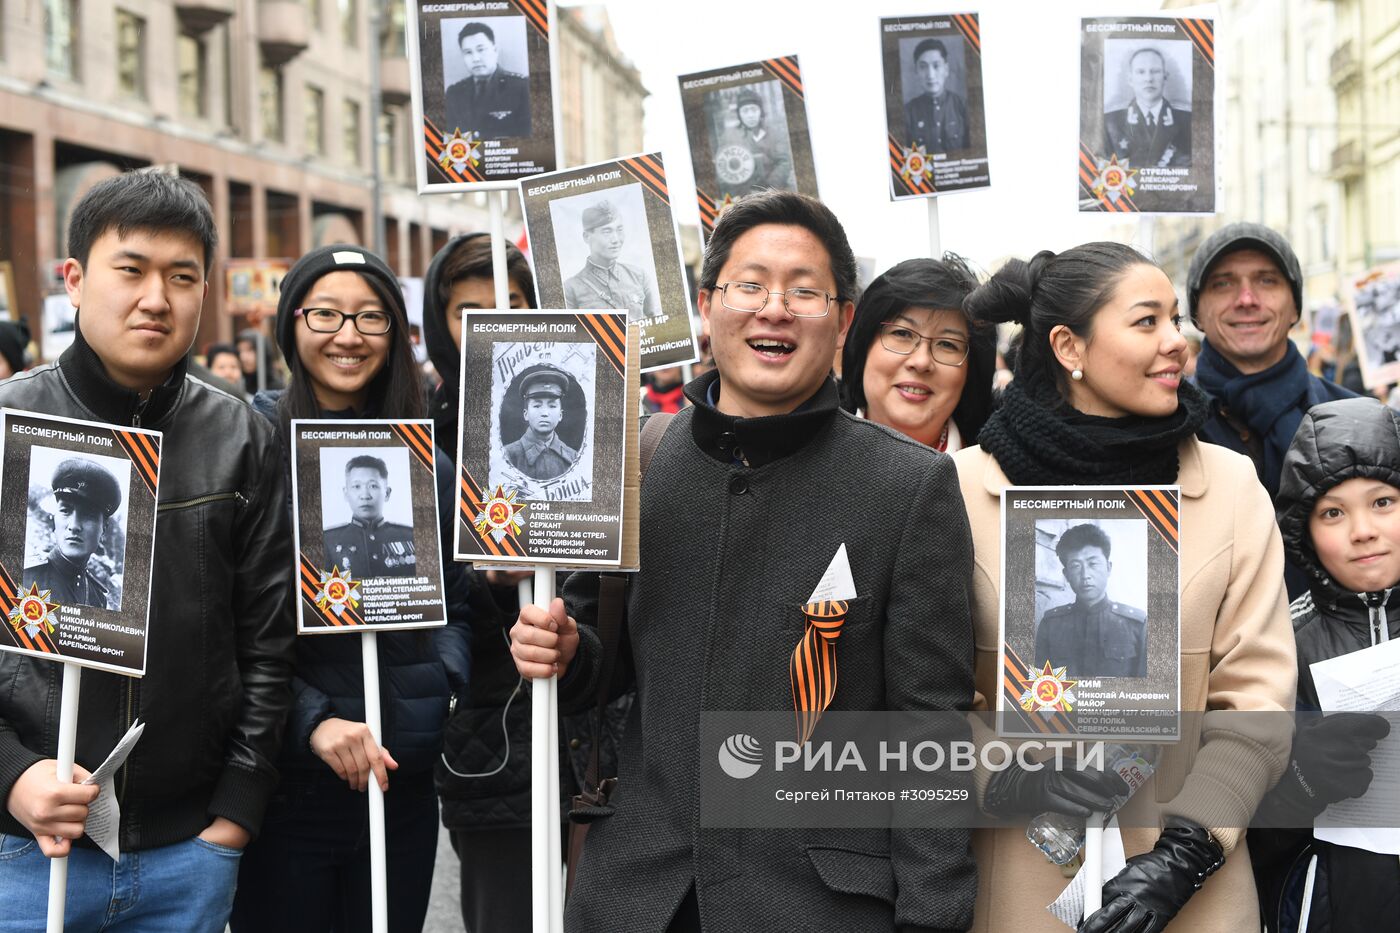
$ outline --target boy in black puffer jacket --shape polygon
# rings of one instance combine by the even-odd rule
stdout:
[[[1276,506],[1280,528],[1290,560],[1308,573],[1310,589],[1291,606],[1298,656],[1298,711],[1322,710],[1310,664],[1400,638],[1400,434],[1393,411],[1374,399],[1356,398],[1316,405],[1305,416],[1285,458]],[[1329,804],[1365,793],[1372,780],[1370,752],[1390,731],[1386,719],[1366,713],[1336,713],[1323,717],[1300,716],[1291,759],[1280,782],[1259,807],[1259,824],[1275,827],[1305,827],[1250,830],[1249,837],[1263,909],[1270,930],[1279,933],[1345,933],[1356,930],[1389,928],[1400,913],[1400,861],[1397,857],[1316,840],[1308,826]]]

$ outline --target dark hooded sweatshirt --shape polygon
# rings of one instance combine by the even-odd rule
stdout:
[[[1305,414],[1285,458],[1275,508],[1289,561],[1306,572],[1310,589],[1291,604],[1298,660],[1298,709],[1317,710],[1321,708],[1309,665],[1400,637],[1400,585],[1368,595],[1343,590],[1320,563],[1309,536],[1309,519],[1318,497],[1351,478],[1372,478],[1400,488],[1400,433],[1394,412],[1374,399],[1354,398],[1316,405]],[[1262,904],[1269,929],[1287,933],[1297,929],[1309,865],[1316,860],[1314,881],[1306,933],[1346,933],[1363,930],[1393,929],[1400,912],[1400,858],[1315,840],[1309,830],[1261,829],[1248,833]]]

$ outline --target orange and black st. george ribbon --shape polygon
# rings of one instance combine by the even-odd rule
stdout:
[[[800,744],[810,739],[822,714],[829,706],[836,690],[837,674],[835,644],[846,618],[848,603],[839,599],[808,603],[803,609],[806,625],[804,635],[793,652],[790,663],[790,676]]]

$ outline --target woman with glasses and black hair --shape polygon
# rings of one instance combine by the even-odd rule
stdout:
[[[947,253],[942,261],[924,258],[903,261],[876,278],[862,295],[842,353],[842,401],[847,408],[935,449],[952,453],[973,442],[990,412],[996,348],[994,328],[989,325],[976,326],[962,311],[963,300],[979,285],[962,258]]]
[[[293,682],[294,700],[278,762],[281,781],[269,805],[261,836],[243,855],[231,924],[234,932],[368,930],[371,905],[369,834],[365,791],[372,779],[385,791],[389,930],[418,931],[425,919],[436,852],[438,809],[432,776],[453,691],[465,696],[470,656],[469,583],[462,564],[442,560],[449,624],[437,630],[380,633],[378,643],[384,707],[382,745],[375,742],[365,722],[361,644],[355,636],[299,637]],[[283,280],[275,334],[291,373],[287,390],[257,394],[253,407],[279,425],[285,467],[292,419],[416,419],[426,417],[422,383],[410,346],[404,300],[396,277],[379,257],[356,246],[336,245],[313,250],[296,263]],[[440,451],[434,451],[441,543],[452,541],[453,465]],[[372,566],[389,539],[372,520],[362,528],[360,560]]]

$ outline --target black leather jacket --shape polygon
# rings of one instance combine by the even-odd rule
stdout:
[[[124,851],[150,849],[190,838],[222,815],[256,834],[278,775],[274,765],[289,704],[294,636],[292,550],[280,457],[272,427],[245,403],[187,375],[183,364],[145,400],[109,380],[98,357],[79,336],[60,360],[0,383],[0,405],[60,416],[161,430],[163,438],[145,677],[138,679],[90,669],[83,674],[76,751],[76,763],[95,770],[137,716],[146,723],[145,733],[115,780],[121,807],[120,845]],[[61,668],[54,662],[0,653],[0,800],[6,799],[16,779],[32,764],[56,754]],[[29,834],[6,810],[0,810],[0,834]]]

